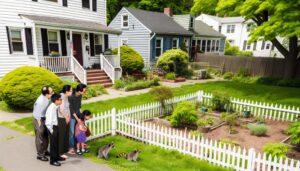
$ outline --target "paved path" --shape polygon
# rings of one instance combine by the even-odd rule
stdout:
[[[112,171],[114,170],[103,164],[94,163],[88,160],[81,157],[74,157],[70,158],[66,161],[62,162],[62,167],[55,167],[50,165],[49,162],[43,162],[36,159],[36,154],[34,142],[34,137],[32,136],[23,134],[0,126],[0,166],[4,168],[7,171],[54,171],[52,170],[61,171],[65,170],[76,171]]]

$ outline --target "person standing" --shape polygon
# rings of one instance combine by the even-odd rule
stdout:
[[[62,158],[68,158],[68,156],[64,155],[64,154],[68,152],[69,148],[69,131],[70,113],[70,108],[69,104],[68,97],[72,95],[72,87],[69,85],[64,85],[62,89],[62,93],[60,94],[62,99],[62,104],[60,105],[58,119],[58,123],[59,141],[59,153]]]
[[[59,146],[58,148],[59,142],[58,122],[59,105],[60,106],[62,102],[61,95],[59,94],[53,94],[51,97],[52,104],[49,106],[46,112],[46,126],[48,130],[50,137],[50,164],[56,166],[60,166],[62,165],[58,162],[66,159],[60,157],[59,154]]]
[[[74,138],[75,131],[76,119],[74,118],[74,114],[78,116],[80,116],[81,112],[81,106],[82,96],[85,94],[87,86],[84,84],[78,84],[75,91],[74,90],[72,96],[69,97],[70,110],[71,116],[70,122],[69,139],[69,154],[75,154],[75,136]]]
[[[33,110],[34,124],[34,129],[36,137],[35,136],[35,141],[37,152],[37,159],[43,161],[48,161],[48,159],[46,156],[48,152],[47,153],[48,143],[48,135],[47,130],[45,124],[45,116],[47,108],[49,104],[49,99],[50,99],[53,92],[52,88],[48,86],[44,86],[42,89],[41,94],[37,99],[35,103],[34,104]]]

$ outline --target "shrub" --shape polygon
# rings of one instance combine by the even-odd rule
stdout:
[[[231,46],[229,42],[227,40],[226,42],[225,51],[225,55],[231,55],[236,56],[239,51],[239,47],[235,46]]]
[[[207,68],[209,69],[207,70],[209,75],[213,76],[217,76],[218,77],[222,75],[222,72],[219,70],[211,68]]]
[[[192,69],[188,69],[183,71],[182,76],[184,76],[186,78],[190,78],[194,75],[194,71]]]
[[[247,68],[241,67],[238,72],[237,76],[241,77],[245,77],[249,76],[249,70]]]
[[[171,125],[174,127],[178,127],[188,125],[192,125],[196,124],[196,123],[198,119],[197,112],[194,105],[189,102],[182,102],[178,104],[175,109],[171,116]]]
[[[167,73],[165,77],[167,80],[176,80],[176,74],[173,72],[169,72],[171,73]]]
[[[142,80],[135,82],[134,82],[130,84],[125,87],[125,91],[130,91],[142,89],[148,88],[152,86],[158,86],[159,84],[159,80],[160,82],[159,78],[155,78],[152,80],[145,80],[147,81]]]
[[[120,64],[122,68],[123,72],[124,73],[131,74],[135,72],[141,72],[144,67],[144,61],[141,55],[136,51],[132,48],[127,46],[121,46],[121,55]],[[113,52],[113,54],[117,54],[118,53],[118,49],[114,49]]]
[[[293,123],[289,125],[288,134],[291,135],[291,142],[293,145],[300,146],[300,123],[299,121],[294,123]]]
[[[263,153],[264,151],[267,155],[267,158],[270,154],[271,155],[273,159],[276,155],[277,159],[278,159],[282,157],[283,159],[286,158],[286,154],[288,153],[289,149],[289,148],[286,144],[280,143],[268,143],[270,144],[265,144],[263,147]]]
[[[116,80],[114,86],[113,84],[113,88],[118,89],[124,88],[126,86],[126,82],[123,80]]]
[[[197,125],[201,127],[210,126],[212,126],[214,123],[214,119],[212,118],[208,118],[204,119],[206,118],[202,118],[197,121]]]
[[[99,95],[105,94],[107,93],[104,87],[102,86],[104,85],[92,85],[94,86],[89,86],[87,87],[87,91],[83,97],[84,100],[94,97],[101,96]]]
[[[26,67],[21,67],[14,70],[5,75],[1,81],[0,86],[0,91],[1,99],[6,102],[10,106],[15,108],[28,109],[32,109],[33,105],[37,98],[41,93],[41,88],[44,86],[51,86],[55,92],[59,92],[64,82],[57,76],[53,73],[45,69],[37,67],[24,66]]]
[[[161,103],[162,109],[161,114],[162,116],[165,110],[165,101],[168,99],[173,98],[173,94],[171,89],[169,87],[163,86],[159,86],[157,87],[153,87],[149,92],[153,97],[155,101],[159,101]]]
[[[176,75],[180,76],[184,76],[184,72],[187,70],[188,66],[188,60],[189,56],[188,53],[185,52],[179,49],[170,49],[172,50],[167,50],[165,53],[160,56],[157,62],[157,66],[167,72],[175,72]]]
[[[188,50],[185,42],[183,41],[181,44],[180,49],[185,52],[188,52]]]
[[[221,117],[223,121],[224,120],[230,127],[237,125],[238,114],[236,113],[228,113],[225,112],[221,113]]]
[[[261,77],[257,79],[256,83],[266,85],[270,85],[286,87],[300,87],[300,79],[285,79],[269,77]]]
[[[234,76],[235,75],[231,72],[226,72],[223,76],[224,80],[225,79],[231,80]]]
[[[230,99],[225,96],[222,96],[218,94],[214,94],[212,100],[212,106],[213,110],[221,112],[228,110],[230,110]]]
[[[253,56],[253,52],[251,51],[239,51],[237,54],[237,56],[245,57],[249,57]]]
[[[252,124],[248,124],[248,129],[249,129],[251,134],[257,136],[262,136],[266,134],[267,130],[267,128],[265,124],[259,124],[256,123]]]

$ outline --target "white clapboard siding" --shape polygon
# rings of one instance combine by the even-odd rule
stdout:
[[[188,14],[186,15],[173,15],[173,19],[179,24],[187,30],[191,29],[190,28],[190,24],[191,18],[192,16]]]
[[[24,28],[24,22],[20,18],[19,14],[42,15],[53,17],[59,17],[82,20],[95,22],[106,25],[106,0],[97,0],[97,12],[90,10],[82,8],[82,0],[68,0],[68,7],[62,7],[62,0],[58,0],[58,2],[52,2],[45,0],[38,0],[38,3],[31,0],[0,0],[0,64],[0,78],[10,71],[20,66],[31,65],[33,64],[28,62],[30,57],[35,57],[33,56],[29,56],[25,53],[17,54],[9,54],[9,50],[6,31],[6,26],[11,26]],[[38,53],[39,57],[42,54],[41,38],[39,29],[36,29],[37,37]],[[23,35],[24,45],[23,49],[26,53],[25,38]]]
[[[149,66],[150,60],[150,34],[149,30],[128,11],[127,12],[126,8],[122,8],[118,14],[116,16],[111,22],[108,27],[119,30],[122,30],[122,35],[120,36],[120,40],[124,39],[128,40],[128,44],[127,45],[131,47],[137,51],[143,58],[145,63],[145,66]],[[122,14],[126,14],[124,13],[128,14],[129,22],[129,28],[125,29],[121,29],[121,18]],[[112,48],[117,48],[118,46],[118,37],[115,35],[109,35],[109,47]]]

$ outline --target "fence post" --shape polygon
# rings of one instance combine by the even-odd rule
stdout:
[[[204,92],[202,91],[198,91],[197,94],[197,101],[201,103],[203,103],[203,98]]]
[[[248,152],[248,158],[247,171],[253,171],[255,166],[255,155],[256,157],[255,153],[255,149],[254,148],[250,148]]]
[[[114,107],[112,110],[112,136],[116,135],[116,110]]]

